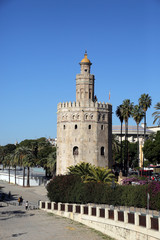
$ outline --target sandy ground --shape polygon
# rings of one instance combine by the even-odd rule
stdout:
[[[9,204],[0,202],[0,240],[8,240],[12,239],[21,240],[67,240],[94,240],[111,239],[106,236],[87,227],[79,223],[74,222],[66,218],[64,218],[51,214],[45,212],[40,210],[25,210],[25,203],[19,206],[17,200],[19,196],[23,196],[24,202],[27,200],[31,203],[36,205],[39,200],[47,200],[47,192],[44,186],[25,188],[18,186],[12,185],[5,182],[0,181],[0,187],[2,187],[0,190],[7,194],[10,190],[13,197],[11,203],[15,203],[16,205]]]

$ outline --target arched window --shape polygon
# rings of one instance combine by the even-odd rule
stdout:
[[[91,114],[90,117],[90,119],[93,119],[93,114]]]
[[[101,147],[101,156],[104,156],[104,147]]]
[[[88,125],[88,129],[91,129],[91,125]]]
[[[76,145],[73,149],[73,155],[75,155],[73,156],[78,155],[78,147]]]
[[[78,127],[76,123],[75,128],[76,130]]]
[[[64,124],[63,127],[64,131],[66,127]]]
[[[101,130],[105,129],[104,128],[103,124],[102,126],[101,124]]]

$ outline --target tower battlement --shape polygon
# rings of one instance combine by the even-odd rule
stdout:
[[[75,102],[68,102],[58,103],[57,108],[58,110],[68,108],[85,108],[83,107],[89,108],[87,107],[92,108],[108,109],[108,110],[113,107],[112,106],[110,103],[101,102],[103,103],[99,102],[94,102],[90,101],[83,103],[84,102],[80,103],[82,102],[77,102],[73,101]]]

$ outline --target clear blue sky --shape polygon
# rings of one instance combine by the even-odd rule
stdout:
[[[83,57],[86,49],[88,53],[88,57],[92,63],[91,73],[95,75],[95,93],[101,102],[108,102],[109,90],[111,94],[110,102],[113,106],[113,125],[120,125],[119,121],[115,114],[116,107],[121,104],[124,99],[129,99],[137,105],[140,94],[147,93],[152,97],[152,106],[147,113],[147,121],[148,125],[152,125],[153,120],[152,115],[154,111],[154,105],[160,101],[160,0],[80,0],[0,0],[0,119],[0,145],[5,145],[11,143],[19,142],[25,139],[32,139],[42,137],[56,137],[56,116],[58,102],[75,101],[76,96],[75,91],[76,87],[75,82],[76,73],[80,73],[80,68],[79,63]],[[134,124],[133,120],[129,120],[129,124]]]

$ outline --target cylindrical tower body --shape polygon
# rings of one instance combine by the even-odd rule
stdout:
[[[57,174],[63,174],[67,173],[67,168],[72,165],[82,162],[88,162],[96,166],[105,167],[112,167],[112,104],[99,103],[94,101],[94,75],[90,75],[90,68],[91,64],[86,53],[80,64],[81,66],[81,73],[76,75],[76,102],[58,103],[57,120]]]

